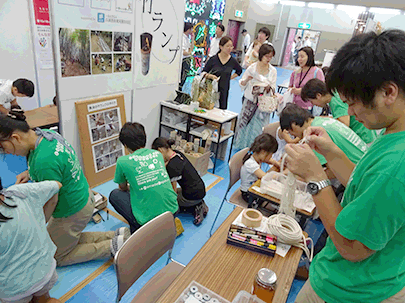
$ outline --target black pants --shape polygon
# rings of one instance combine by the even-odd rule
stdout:
[[[130,195],[129,191],[123,191],[119,189],[115,189],[110,193],[109,200],[112,205],[117,212],[127,220],[130,226],[130,228],[131,234],[141,227],[142,226],[138,223],[133,214],[130,199]]]
[[[191,57],[187,57],[182,60],[181,77],[179,85],[179,90],[182,90],[182,88],[187,78],[188,74],[190,70],[191,62]]]

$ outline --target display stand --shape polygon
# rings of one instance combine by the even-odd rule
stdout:
[[[122,156],[125,152],[123,147],[118,138],[120,130],[126,121],[124,98],[124,94],[119,94],[75,102],[76,112],[80,136],[84,167],[84,171],[90,187],[94,187],[112,179],[115,172],[115,165],[118,157]]]

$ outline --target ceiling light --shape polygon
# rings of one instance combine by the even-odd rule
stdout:
[[[305,6],[305,2],[301,1],[280,1],[281,4],[286,5],[293,6],[297,6],[304,7]]]
[[[328,3],[311,2],[309,2],[308,7],[316,8],[327,9],[334,9],[334,4]]]
[[[397,9],[382,8],[378,7],[371,7],[369,11],[374,13],[381,14],[386,14],[397,15],[401,14],[401,11]]]

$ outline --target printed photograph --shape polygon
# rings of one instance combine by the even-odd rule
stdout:
[[[108,168],[116,164],[118,158],[125,154],[123,148],[118,138],[115,139],[109,140],[105,142],[97,144],[92,146],[94,163],[96,172],[98,172]]]
[[[116,122],[112,123],[106,124],[106,127],[107,137],[111,137],[119,134],[120,128],[119,122]]]
[[[122,156],[123,154],[122,150],[118,150],[120,151],[115,152],[110,155],[110,164],[112,165],[116,164],[118,158]]]
[[[115,110],[110,110],[105,112],[105,117],[106,123],[110,123],[117,122],[119,120],[118,115],[118,109],[113,109]]]
[[[96,114],[92,114],[88,115],[90,128],[92,129],[98,126],[104,125],[105,123],[104,117],[104,113],[94,113]]]
[[[109,143],[109,148],[111,152],[118,150],[122,150],[122,146],[121,143],[118,138],[116,139],[115,139],[108,141]]]
[[[96,159],[96,172],[98,172],[109,167],[110,165],[109,155],[105,156],[104,156],[98,159]]]
[[[93,143],[97,142],[106,138],[106,127],[104,124],[103,126],[92,129],[91,132],[92,143]]]
[[[131,54],[114,54],[114,72],[124,72],[131,71],[132,65],[131,60]]]
[[[131,52],[132,50],[132,33],[126,32],[114,32],[114,49],[113,47],[114,52]]]
[[[112,32],[108,31],[91,31],[91,52],[98,52],[96,53],[103,52],[111,52],[112,50]]]
[[[110,54],[92,54],[92,73],[93,75],[97,74],[101,74],[112,73],[112,55]]]
[[[70,77],[75,76],[90,75],[90,34],[89,30],[74,29],[68,28],[61,28],[59,31],[60,57],[61,57],[61,69],[62,77]]]
[[[118,11],[132,13],[133,9],[133,0],[116,0],[116,11]]]
[[[100,158],[102,156],[106,155],[110,153],[110,147],[109,142],[105,142],[94,146],[94,154],[96,158]]]

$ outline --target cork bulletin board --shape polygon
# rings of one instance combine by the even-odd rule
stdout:
[[[115,171],[116,162],[119,157],[125,154],[125,150],[118,138],[120,130],[125,123],[125,107],[123,94],[117,94],[119,95],[105,96],[76,102],[75,104],[79,130],[84,166],[84,172],[90,187],[94,187],[113,179]]]

